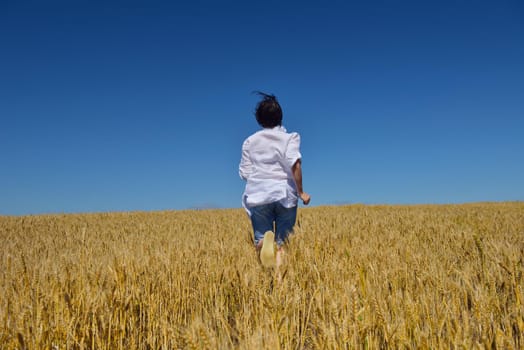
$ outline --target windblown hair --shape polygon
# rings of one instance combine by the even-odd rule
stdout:
[[[282,124],[282,117],[283,115],[281,107],[276,97],[272,94],[268,94],[258,91],[252,92],[255,93],[262,97],[262,100],[258,102],[255,112],[256,119],[259,124],[264,128],[272,128],[278,126]]]

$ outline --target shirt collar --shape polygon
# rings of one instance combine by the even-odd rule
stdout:
[[[272,128],[266,128],[269,130],[279,131],[283,132],[287,132],[286,128],[284,126],[280,125],[279,125],[277,126],[276,126]]]

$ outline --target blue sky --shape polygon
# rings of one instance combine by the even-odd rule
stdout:
[[[192,2],[118,1],[0,1],[0,215],[51,213],[178,209],[208,207],[239,207],[244,184],[237,175],[242,141],[259,128],[252,114],[258,98],[250,93],[258,89],[276,94],[282,104],[286,129],[301,133],[305,190],[312,195],[312,205],[350,203],[387,203],[392,204],[524,200],[524,5],[519,1],[256,1],[196,1]]]

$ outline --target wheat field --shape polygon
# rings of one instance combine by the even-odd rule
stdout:
[[[250,223],[241,209],[20,216],[0,216],[0,345],[2,349],[379,349],[387,348],[416,349],[524,349],[524,202],[419,206],[374,206],[360,205],[300,208],[296,231],[286,248],[286,263],[277,271],[265,270],[258,261],[252,243]]]

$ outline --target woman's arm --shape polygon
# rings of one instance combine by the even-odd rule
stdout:
[[[302,200],[304,205],[308,205],[311,199],[310,195],[303,191],[302,178],[301,161],[302,160],[298,159],[293,166],[292,169],[293,176],[297,187],[297,191],[299,196]]]
[[[242,146],[242,154],[240,163],[239,168],[239,173],[240,177],[244,180],[247,180],[250,175],[251,175],[252,171],[252,162],[251,162],[247,148],[248,148],[248,141],[246,140]]]

